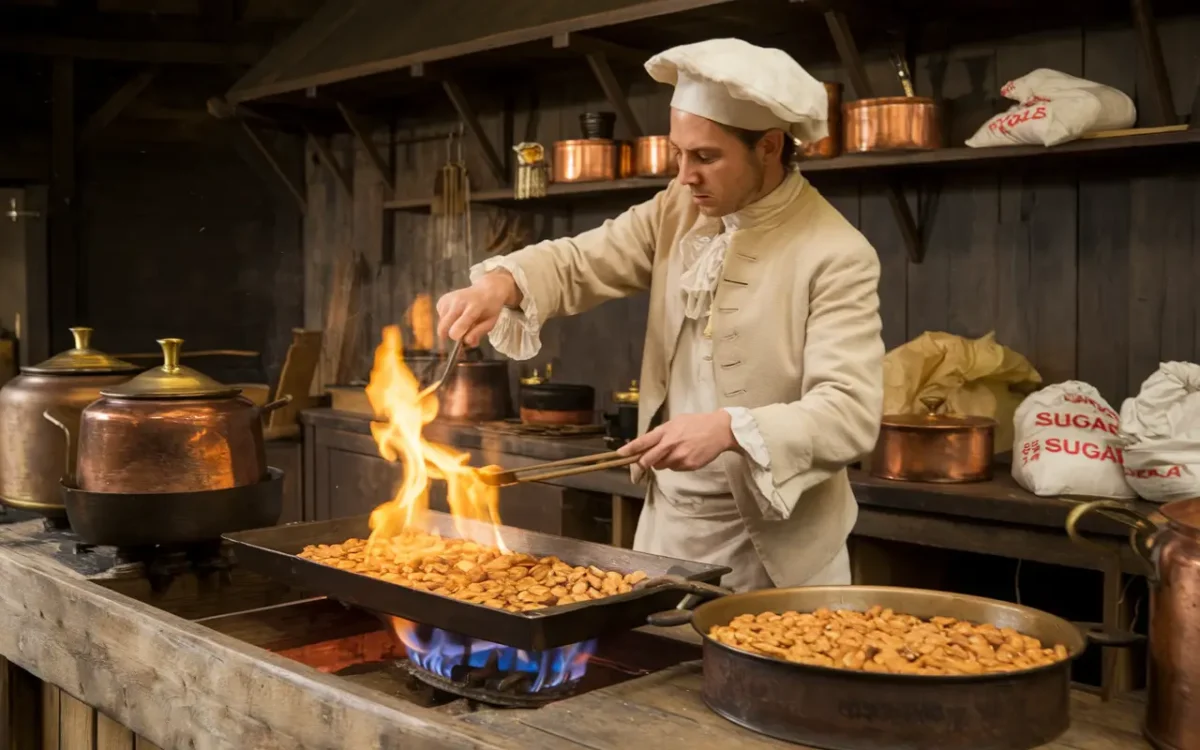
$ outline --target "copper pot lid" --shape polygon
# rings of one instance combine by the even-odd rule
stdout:
[[[882,425],[886,427],[897,427],[927,429],[954,429],[995,427],[996,421],[987,417],[956,414],[939,413],[945,403],[945,398],[940,396],[926,396],[919,399],[926,410],[926,414],[903,414],[885,415],[882,420]]]
[[[34,374],[51,374],[56,375],[121,373],[138,371],[138,366],[91,348],[89,342],[94,329],[87,327],[74,327],[70,329],[75,342],[75,347],[59,353],[36,365],[21,368],[22,372]]]
[[[179,364],[179,355],[183,340],[175,337],[157,340],[163,352],[164,363],[133,378],[127,382],[102,391],[100,395],[108,397],[149,399],[190,398],[220,398],[237,396],[242,390],[225,385],[194,369]]]
[[[632,380],[629,390],[614,392],[612,397],[616,403],[633,404],[639,404],[640,394],[637,380]]]
[[[874,97],[858,99],[844,104],[845,108],[851,110],[887,105],[897,105],[904,104],[909,105],[936,106],[935,100],[929,97],[915,96],[889,96],[885,97]]]

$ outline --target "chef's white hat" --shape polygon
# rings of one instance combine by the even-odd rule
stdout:
[[[751,130],[783,129],[804,142],[812,142],[828,136],[827,94],[825,87],[782,50],[754,46],[738,38],[712,40],[674,47],[652,57],[644,64],[652,79],[676,86],[670,106],[726,125]]]

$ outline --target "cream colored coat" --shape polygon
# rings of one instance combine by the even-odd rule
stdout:
[[[878,306],[879,262],[871,245],[810,185],[805,185],[793,204],[770,219],[732,234],[713,306],[712,330],[714,371],[720,407],[748,407],[768,449],[773,484],[787,514],[777,512],[757,498],[747,456],[732,451],[719,457],[749,534],[768,573],[778,586],[797,585],[824,568],[842,550],[858,511],[844,467],[869,451],[876,440],[881,416],[883,347]],[[541,319],[581,313],[603,302],[650,289],[650,306],[641,375],[639,432],[645,432],[665,401],[671,360],[681,330],[668,330],[665,294],[668,262],[683,235],[700,222],[721,223],[697,213],[687,189],[673,182],[652,199],[577,237],[543,242],[506,256],[505,266],[516,265]],[[643,479],[635,466],[634,481]]]

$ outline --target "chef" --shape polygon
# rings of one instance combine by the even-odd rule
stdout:
[[[649,290],[649,312],[641,371],[639,436],[621,450],[642,456],[633,468],[635,481],[650,480],[634,543],[635,550],[732,567],[722,583],[737,589],[851,583],[846,541],[858,515],[845,467],[872,450],[881,418],[883,345],[878,307],[879,262],[873,247],[790,164],[795,138],[811,142],[827,135],[825,88],[782,51],[757,47],[736,39],[717,39],[668,49],[645,63],[654,80],[673,85],[669,139],[678,156],[679,174],[664,191],[598,227],[574,237],[542,242],[471,268],[472,286],[446,294],[438,302],[439,334],[475,345],[485,333],[498,351],[520,361],[539,353],[539,329],[548,318],[580,314],[607,300]]]

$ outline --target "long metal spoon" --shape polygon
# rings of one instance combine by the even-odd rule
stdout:
[[[418,396],[419,401],[439,390],[449,377],[456,364],[464,341],[460,338],[455,344],[452,349],[440,378],[433,382],[420,392]]]

